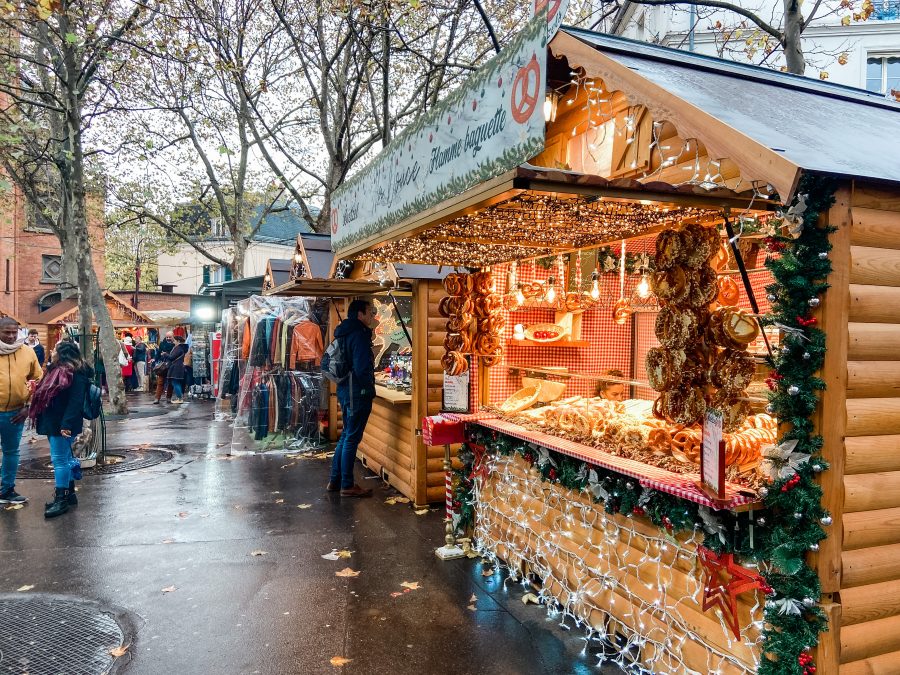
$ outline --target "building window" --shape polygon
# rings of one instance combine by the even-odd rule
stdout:
[[[60,292],[52,292],[44,295],[38,301],[39,312],[43,312],[62,301],[62,296]]]
[[[867,59],[866,78],[866,89],[873,92],[884,93],[894,90],[900,90],[900,56],[894,55],[890,56],[871,56]]]
[[[61,256],[57,255],[42,255],[42,268],[41,283],[49,283],[58,284],[62,283],[62,273]]]
[[[211,277],[211,269],[210,265],[204,265],[202,269],[202,273],[203,285],[207,287],[210,283]]]
[[[873,18],[877,20],[891,20],[900,19],[900,0],[874,0],[873,6],[874,6]]]

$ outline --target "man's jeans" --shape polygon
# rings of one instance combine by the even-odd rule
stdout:
[[[0,412],[0,446],[2,446],[2,470],[0,470],[0,493],[5,492],[14,488],[20,454],[19,449],[24,426],[24,421],[17,424],[12,423],[12,418],[18,414],[20,410]]]
[[[48,436],[51,459],[54,467],[55,487],[60,488],[68,488],[72,479],[71,467],[73,438],[68,438],[61,436]]]
[[[353,471],[358,447],[363,436],[366,425],[372,409],[372,398],[352,400],[352,410],[350,397],[338,397],[341,408],[343,424],[343,430],[336,447],[331,470],[331,484],[337,484],[339,480],[341,489],[348,489],[353,487],[354,483]]]

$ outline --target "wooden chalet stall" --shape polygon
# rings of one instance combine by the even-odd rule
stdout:
[[[294,256],[290,281],[265,292],[269,294],[327,298],[330,303],[327,342],[332,339],[334,329],[344,317],[350,300],[360,297],[373,299],[379,312],[379,323],[374,342],[376,361],[380,363],[372,414],[360,447],[360,459],[366,467],[378,474],[416,504],[421,505],[444,499],[444,475],[441,469],[442,454],[433,449],[430,456],[422,443],[419,422],[425,415],[438,412],[441,405],[440,326],[433,325],[437,303],[444,294],[437,268],[417,265],[349,265],[333,259],[329,241],[326,247],[320,239],[300,234]],[[341,416],[334,385],[330,384],[328,438],[336,442],[341,430]],[[393,353],[399,353],[395,361],[397,377],[390,377],[385,371],[391,364]],[[403,324],[398,320],[397,309],[403,317]],[[413,338],[411,346],[406,334]]]
[[[79,323],[79,313],[77,299],[67,299],[56,304],[39,314],[29,325],[37,329],[41,340],[47,348],[48,354],[67,331],[69,327],[77,327]],[[156,325],[147,315],[135,308],[119,296],[109,291],[104,291],[104,297],[114,328],[118,331],[144,328]]]
[[[543,583],[542,595],[602,642],[607,659],[666,673],[900,673],[900,350],[900,163],[900,106],[863,91],[569,28],[547,38],[543,15],[435,110],[414,124],[336,194],[331,205],[336,257],[361,262],[445,265],[458,269],[443,285],[451,295],[425,325],[442,336],[428,339],[452,375],[469,370],[476,405],[471,414],[442,416],[466,424],[467,446],[454,500],[462,517],[473,512],[476,545],[506,563],[512,576],[531,575]]]

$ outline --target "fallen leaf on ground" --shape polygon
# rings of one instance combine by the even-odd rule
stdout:
[[[32,585],[23,585],[17,589],[17,592],[23,592],[28,591],[34,588],[36,586]]]
[[[183,519],[188,517],[189,513],[187,512],[179,512],[177,515],[177,517]]]
[[[267,555],[267,551],[259,550],[255,550],[251,552],[251,556],[262,556]]]
[[[24,504],[11,504],[7,506],[6,505],[5,510],[18,510],[24,508]]]
[[[526,593],[522,598],[523,604],[540,604],[539,597],[532,593]]]
[[[494,572],[495,571],[491,568],[487,568],[482,571],[482,576],[487,577],[493,576]]]
[[[170,544],[175,543],[175,540],[171,539],[166,539],[161,542],[163,544]]]
[[[172,585],[174,586],[169,586],[161,589],[161,592],[166,593],[174,592],[176,590],[176,586]]]
[[[330,664],[337,667],[345,665],[351,662],[353,660],[342,657],[336,656],[331,658]]]
[[[336,561],[342,558],[351,558],[351,552],[347,550],[341,550],[333,549],[330,553],[321,555],[323,559]]]
[[[291,467],[296,465],[296,462],[292,462],[281,466],[280,468],[282,469]]]
[[[396,497],[391,497],[385,500],[385,504],[394,505],[400,503],[409,503],[410,499],[405,497],[399,496],[394,496]]]
[[[285,500],[283,499],[276,499],[274,503],[279,504],[284,503]]]
[[[417,515],[424,515],[430,512],[430,509],[426,508],[422,509],[416,510],[413,512]]]
[[[299,504],[297,507],[297,508],[302,509],[309,509],[313,505],[306,503],[303,504]]]
[[[401,592],[392,592],[391,595],[392,598],[395,598],[403,595],[405,593]]]
[[[419,582],[409,582],[405,581],[400,584],[400,586],[406,588],[409,590],[417,590],[421,588]]]
[[[126,654],[129,648],[129,645],[123,645],[118,647],[112,648],[108,650],[110,655],[116,658],[123,656]]]
[[[340,571],[335,573],[335,576],[340,577],[356,577],[360,575],[360,571],[355,571],[348,567]]]

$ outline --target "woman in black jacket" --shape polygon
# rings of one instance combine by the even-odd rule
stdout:
[[[55,485],[54,500],[46,505],[44,517],[51,518],[67,513],[69,507],[77,504],[72,473],[72,442],[82,432],[84,402],[91,382],[92,370],[83,360],[79,347],[71,342],[59,342],[53,352],[50,363],[43,378],[33,394],[29,412],[38,433],[48,436],[51,458],[54,467]]]
[[[185,358],[189,350],[188,346],[185,343],[185,338],[181,336],[175,336],[174,338],[176,345],[171,351],[168,356],[168,379],[171,383],[174,393],[171,403],[183,404],[183,388],[185,376]]]

